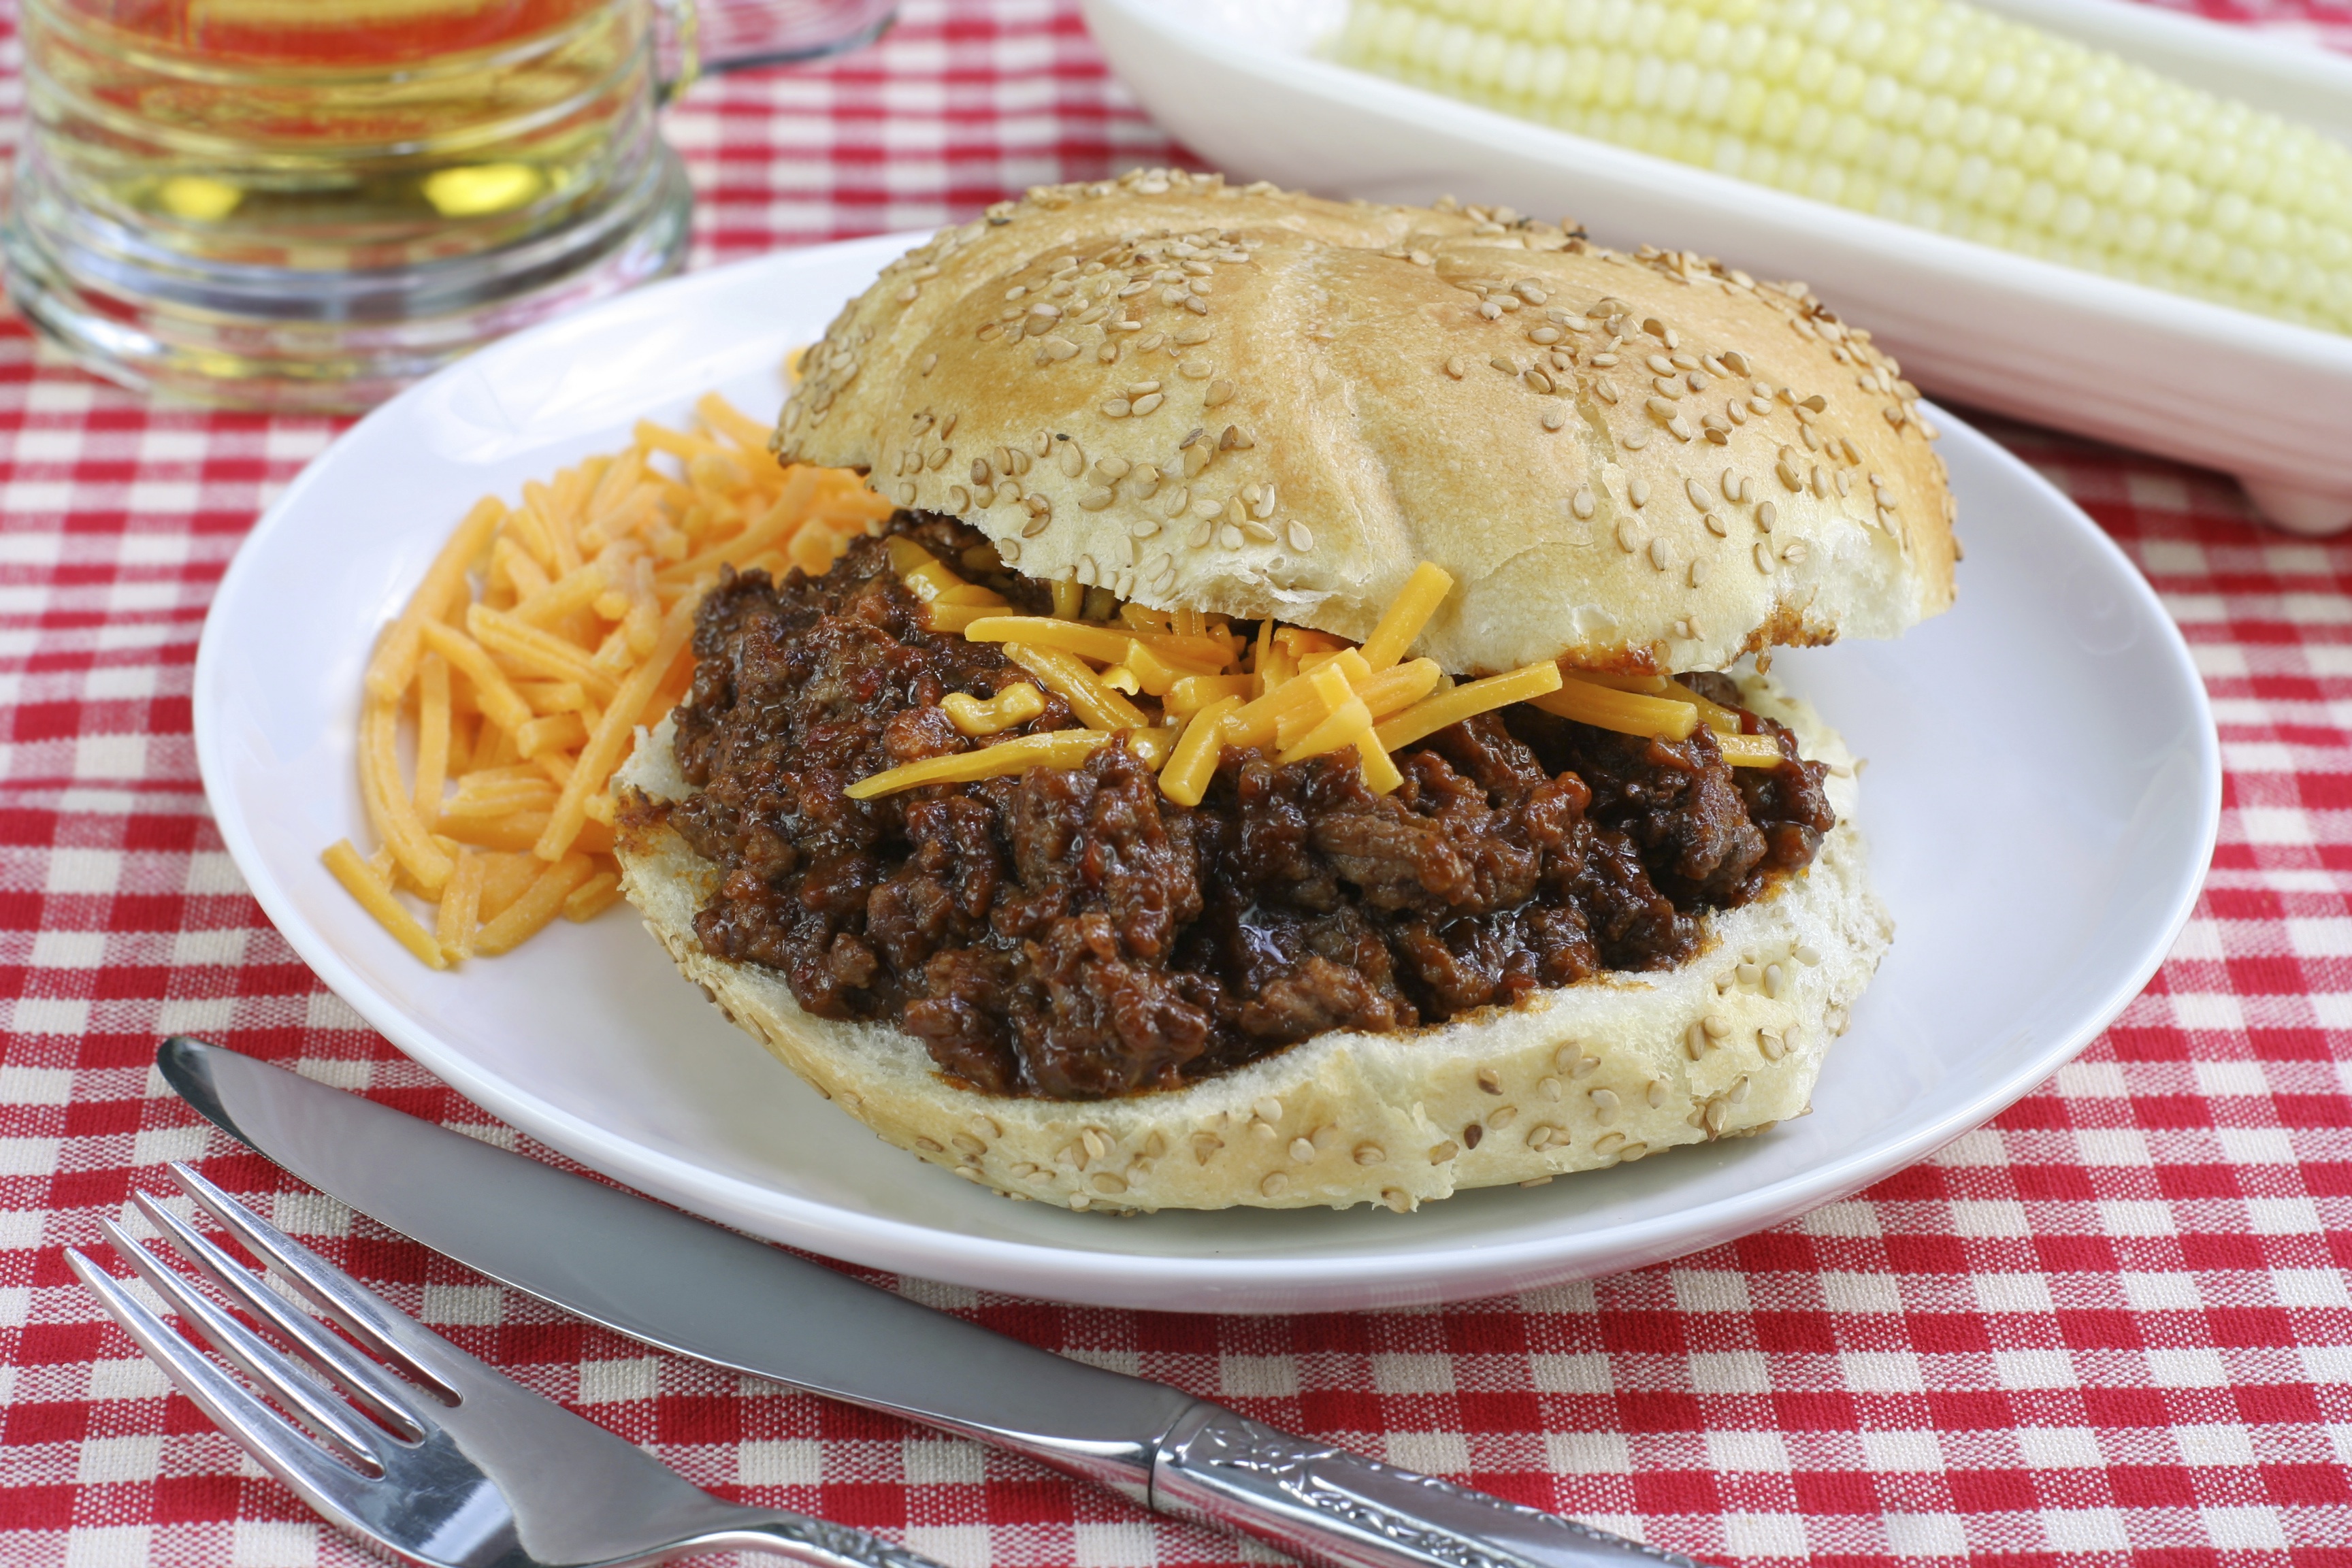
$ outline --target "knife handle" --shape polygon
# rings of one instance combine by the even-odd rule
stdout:
[[[1642,1563],[1669,1568],[1702,1568],[1694,1560],[1464,1487],[1295,1436],[1202,1401],[1181,1415],[1159,1446],[1150,1506],[1255,1536],[1293,1557],[1335,1568],[1628,1568]]]

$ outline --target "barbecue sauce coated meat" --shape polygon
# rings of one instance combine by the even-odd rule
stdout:
[[[777,970],[805,1009],[824,1018],[891,1020],[923,1040],[943,1070],[985,1091],[1092,1100],[1179,1086],[1332,1029],[1404,1030],[1612,970],[1671,969],[1696,950],[1699,912],[1745,903],[1811,861],[1832,822],[1818,764],[1801,762],[1785,730],[1751,715],[1742,723],[1778,739],[1789,760],[1776,769],[1729,769],[1705,729],[1676,743],[1605,732],[1520,706],[1455,725],[1395,754],[1404,783],[1386,798],[1366,789],[1350,752],[1279,766],[1262,753],[1228,749],[1200,807],[1181,806],[1123,746],[1103,746],[1082,769],[919,787],[861,803],[844,787],[883,768],[973,747],[938,706],[950,691],[986,697],[1031,678],[993,647],[930,632],[878,539],[863,539],[824,577],[733,575],[709,594],[698,616],[696,682],[677,714],[677,761],[700,793],[668,808],[668,821],[722,876],[696,928],[708,952]],[[950,520],[902,512],[891,525],[951,562],[985,542]],[[1046,693],[1045,711],[1006,736],[1076,727],[1066,703]],[[1038,608],[1037,588],[1015,578],[991,579],[1023,608]],[[1736,707],[1733,681],[1688,677],[1710,700]]]

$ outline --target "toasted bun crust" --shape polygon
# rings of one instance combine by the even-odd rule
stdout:
[[[951,514],[985,531],[1025,574],[1105,585],[1148,605],[1284,620],[1361,640],[1419,561],[1437,562],[1460,584],[1414,649],[1462,675],[1550,659],[1601,670],[1718,669],[1765,646],[1895,635],[1952,602],[1953,503],[1912,387],[1892,362],[1794,283],[1775,288],[1689,254],[1609,252],[1561,229],[1481,211],[1342,204],[1176,172],[1141,172],[1114,183],[1041,188],[894,261],[806,355],[775,439],[783,459],[856,468],[895,503]]]
[[[1840,820],[1812,866],[1764,900],[1710,917],[1705,951],[1672,973],[1612,976],[1540,994],[1534,1005],[1486,1011],[1430,1029],[1387,1035],[1334,1032],[1182,1090],[1088,1103],[990,1096],[948,1082],[918,1040],[892,1026],[827,1021],[803,1013],[779,975],[714,958],[698,945],[692,922],[715,874],[667,826],[623,829],[617,847],[625,892],[688,979],[797,1074],[894,1145],[1013,1196],[1097,1210],[1388,1205],[1402,1211],[1455,1192],[1615,1164],[1673,1146],[1754,1131],[1805,1111],[1823,1056],[1891,939],[1892,921],[1865,886],[1848,753],[1809,709],[1749,677],[1748,705],[1796,730],[1805,754],[1842,768],[1828,783]],[[662,800],[684,796],[667,724],[639,740],[614,787]]]

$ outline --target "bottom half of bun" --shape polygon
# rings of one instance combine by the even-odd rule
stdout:
[[[1806,1110],[1826,1052],[1892,938],[1892,921],[1867,886],[1844,746],[1810,710],[1751,678],[1750,705],[1795,728],[1806,756],[1841,764],[1831,795],[1841,816],[1811,867],[1748,905],[1707,915],[1702,951],[1671,973],[1612,973],[1430,1027],[1384,1034],[1334,1031],[1180,1089],[1092,1102],[985,1095],[943,1078],[920,1040],[887,1023],[823,1020],[802,1010],[779,973],[712,956],[696,940],[694,917],[712,889],[716,870],[663,823],[624,829],[617,846],[625,892],[688,980],[807,1083],[896,1146],[1008,1195],[1095,1211],[1383,1205],[1402,1211],[1465,1189],[1530,1182],[1644,1158],[1676,1146],[1758,1132]],[[614,785],[660,800],[683,796],[667,723],[640,740]]]

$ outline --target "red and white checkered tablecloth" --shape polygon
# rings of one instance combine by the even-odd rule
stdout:
[[[1996,423],[1996,433],[2083,503],[2147,571],[2193,643],[2218,710],[2230,782],[2209,891],[2168,963],[2107,1036],[2000,1121],[1864,1194],[1742,1242],[1618,1278],[1451,1309],[1280,1320],[1076,1310],[903,1281],[901,1289],[1036,1343],[1165,1380],[1278,1424],[1721,1563],[1858,1568],[2352,1566],[2352,542],[2301,543],[2255,528],[2233,487],[2216,477]],[[256,511],[333,437],[331,422],[173,413],[80,376],[0,323],[0,1561],[10,1568],[279,1568],[364,1561],[174,1395],[71,1279],[59,1258],[179,1157],[274,1204],[274,1215],[465,1345],[723,1493],[870,1526],[961,1568],[1144,1568],[1266,1559],[1013,1459],[877,1416],[717,1373],[579,1325],[350,1216],[200,1130],[149,1066],[158,1035],[190,1030],[452,1123],[485,1120],[396,1054],[303,968],[246,894],[206,812],[190,743],[190,670],[207,598]],[[916,0],[885,44],[832,66],[708,82],[670,116],[699,192],[696,261],[961,217],[1033,182],[1095,176],[1174,154],[1109,82],[1068,0]],[[2214,0],[2212,12],[2352,44],[2344,0]]]

